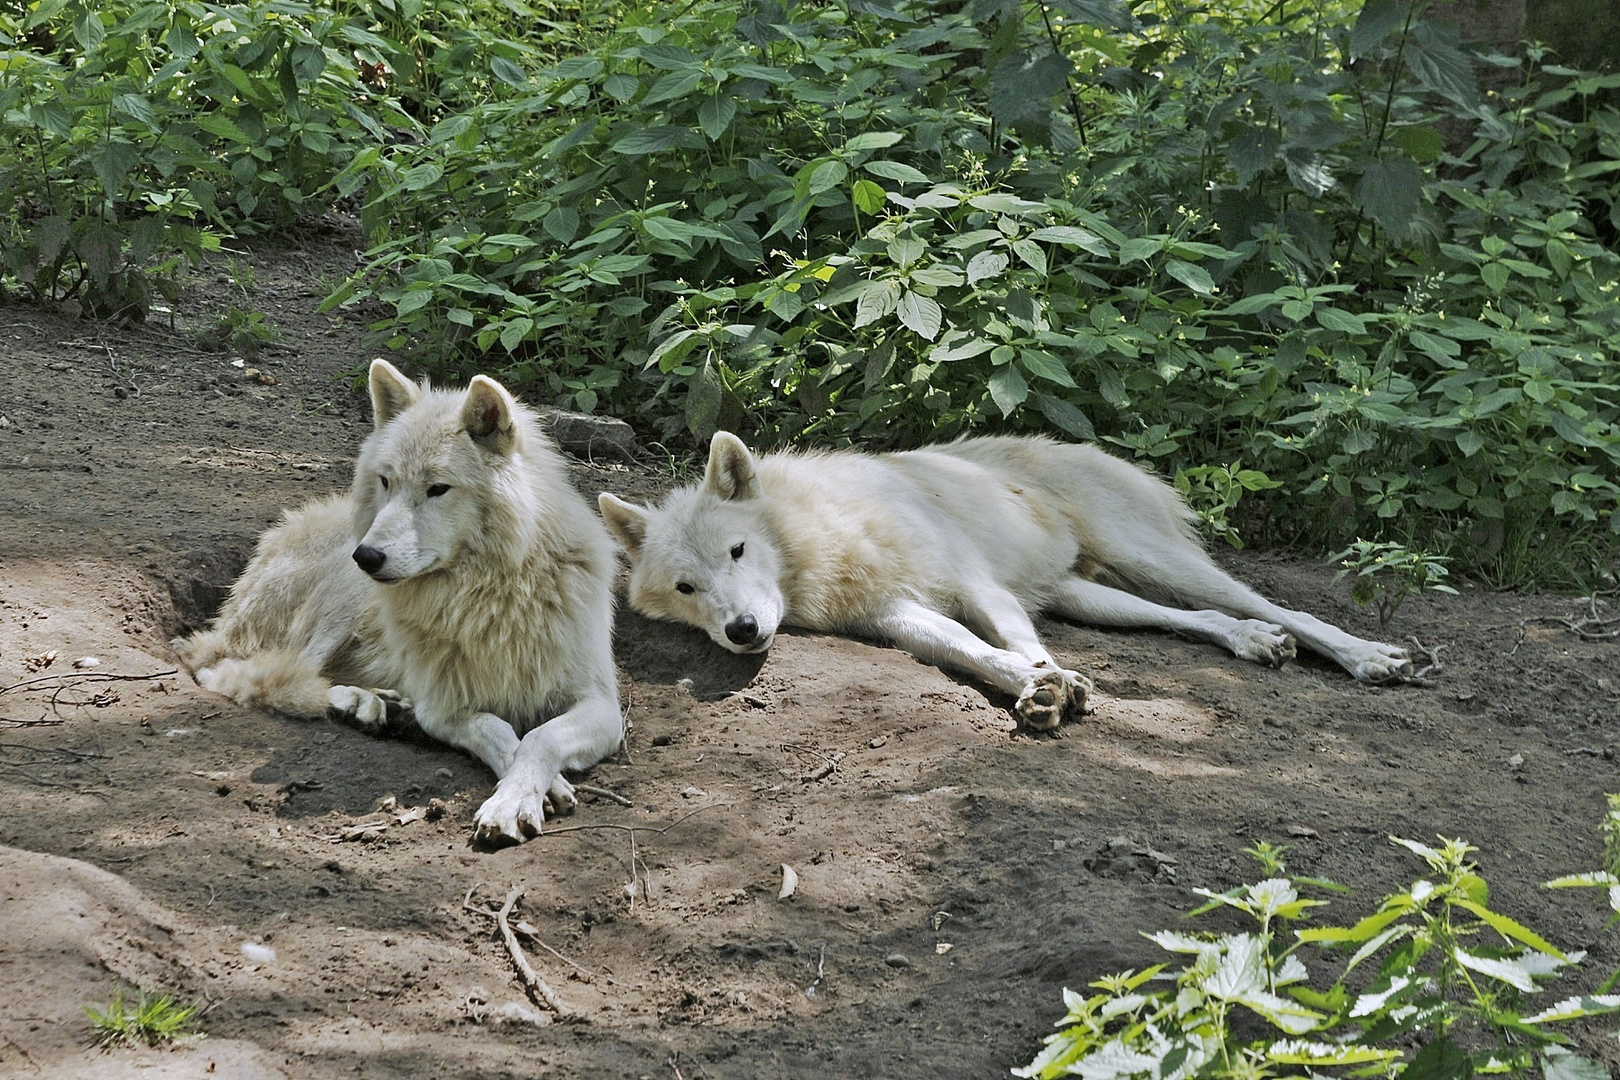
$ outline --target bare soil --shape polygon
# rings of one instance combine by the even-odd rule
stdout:
[[[1060,990],[1158,957],[1137,932],[1176,925],[1195,885],[1219,889],[1258,877],[1243,849],[1262,839],[1287,843],[1289,868],[1352,886],[1328,913],[1354,919],[1421,869],[1387,837],[1463,836],[1475,843],[1497,906],[1566,946],[1591,949],[1581,990],[1620,964],[1593,894],[1543,891],[1540,881],[1600,864],[1603,793],[1620,789],[1620,645],[1580,640],[1550,618],[1582,611],[1580,599],[1504,594],[1477,587],[1409,600],[1386,635],[1438,649],[1444,668],[1423,686],[1365,687],[1314,658],[1269,671],[1174,636],[1041,624],[1056,656],[1097,679],[1096,711],[1051,739],[1016,734],[1002,697],[873,643],[787,632],[764,660],[730,657],[694,632],[620,611],[616,637],[630,729],[626,749],[585,778],[632,804],[595,797],[536,841],[492,852],[469,846],[472,813],[494,786],[484,767],[452,749],[234,707],[178,673],[167,640],[207,620],[260,534],[288,505],[348,486],[352,457],[370,422],[354,378],[364,357],[354,321],[315,313],[323,284],[354,264],[341,235],[311,233],[300,246],[256,250],[245,298],[223,265],[196,274],[174,321],[121,330],[29,306],[0,307],[0,845],[0,1073],[7,1076],[456,1077],[993,1077],[1029,1060],[1062,1010]],[[96,1051],[84,1005],[105,1006],[123,985],[203,1003],[205,1040],[178,1050]],[[1370,637],[1380,630],[1321,563],[1243,553],[1220,557],[1262,592]],[[194,333],[231,301],[267,314],[285,341],[242,365],[196,346]],[[488,914],[520,886],[516,914],[551,951],[529,942],[527,955],[571,1013],[561,1022],[528,1001]],[[672,482],[667,470],[577,463],[579,487],[648,498]],[[1586,1052],[1620,1064],[1615,1042],[1600,1027],[1583,1035]],[[785,863],[797,872],[797,892],[779,901]]]

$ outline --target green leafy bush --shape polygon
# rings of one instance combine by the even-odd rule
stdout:
[[[328,190],[359,144],[392,138],[372,112],[409,122],[389,101],[376,102],[358,78],[354,46],[370,35],[321,6],[289,0],[255,0],[241,4],[123,0],[95,4],[50,0],[0,14],[0,260],[6,278],[32,298],[82,300],[94,316],[144,318],[154,282],[165,291],[180,267],[219,247],[219,236],[283,225]]]
[[[1597,96],[1620,81],[1534,64],[1508,92],[1482,96],[1455,36],[1383,1],[1275,22],[1245,4],[1207,13],[1073,1],[1050,9],[989,0],[965,8],[698,3],[678,9],[608,6],[535,42],[484,43],[491,78],[437,117],[426,139],[355,159],[369,178],[373,261],[331,304],[371,298],[391,305],[380,331],[443,367],[492,367],[566,404],[633,417],[663,440],[738,427],[760,440],[910,444],[978,429],[1053,430],[1112,443],[1166,470],[1241,469],[1282,485],[1241,511],[1247,531],[1322,547],[1356,534],[1433,549],[1501,580],[1575,584],[1612,559],[1620,506],[1613,342],[1620,325],[1614,172],[1620,165],[1620,115]]]
[[[1192,914],[1228,907],[1242,913],[1256,928],[1237,934],[1161,932],[1147,936],[1166,951],[1189,959],[1174,973],[1165,964],[1096,981],[1089,997],[1065,990],[1068,1013],[1039,1056],[1013,1075],[1043,1079],[1075,1074],[1102,1080],[1352,1075],[1434,1080],[1492,1073],[1523,1075],[1537,1066],[1549,1080],[1600,1080],[1608,1074],[1601,1064],[1570,1052],[1555,1024],[1620,1011],[1620,996],[1575,995],[1539,1009],[1529,1000],[1585,956],[1563,951],[1515,920],[1489,907],[1489,888],[1468,857],[1473,847],[1445,838],[1437,848],[1394,837],[1392,841],[1422,858],[1430,874],[1384,900],[1376,911],[1349,927],[1300,927],[1323,902],[1300,897],[1299,887],[1329,885],[1318,880],[1276,877],[1222,893],[1194,890],[1210,901]],[[1307,945],[1353,951],[1331,985],[1320,989],[1302,956]],[[1271,866],[1284,869],[1271,848]]]

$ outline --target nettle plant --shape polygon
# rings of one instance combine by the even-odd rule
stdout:
[[[1090,996],[1064,991],[1068,1013],[1037,1057],[1014,1076],[1049,1078],[1078,1074],[1093,1080],[1350,1076],[1401,1076],[1409,1080],[1456,1080],[1478,1074],[1526,1075],[1537,1067],[1548,1080],[1599,1080],[1609,1075],[1602,1064],[1571,1052],[1557,1024],[1620,1010],[1620,995],[1573,996],[1539,1009],[1529,1001],[1585,956],[1561,950],[1527,927],[1489,907],[1489,888],[1468,856],[1475,850],[1464,842],[1442,838],[1439,847],[1391,838],[1424,861],[1429,874],[1384,901],[1377,911],[1349,927],[1304,927],[1321,901],[1301,897],[1299,888],[1331,886],[1318,879],[1276,877],[1220,893],[1194,890],[1210,900],[1192,914],[1223,908],[1240,912],[1253,926],[1243,933],[1158,933],[1147,936],[1164,950],[1189,959],[1172,972],[1168,963],[1099,980]],[[1302,956],[1307,946],[1353,951],[1331,985],[1318,989]],[[1284,871],[1276,848],[1258,852],[1273,871]]]
[[[1336,583],[1352,575],[1351,600],[1359,606],[1375,608],[1382,628],[1386,626],[1407,597],[1427,590],[1455,595],[1457,590],[1444,582],[1449,574],[1446,557],[1408,549],[1400,543],[1391,541],[1377,542],[1358,539],[1352,546],[1332,556],[1330,560],[1341,564],[1333,579]]]

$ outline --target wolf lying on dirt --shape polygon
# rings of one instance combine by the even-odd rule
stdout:
[[[500,384],[479,375],[464,392],[420,388],[380,358],[369,369],[375,429],[362,446],[351,493],[310,502],[265,534],[212,627],[173,644],[201,685],[243,704],[261,704],[295,716],[324,716],[332,708],[374,731],[384,725],[390,701],[406,699],[425,734],[473,753],[493,770],[500,782],[476,815],[479,836],[521,839],[540,830],[548,793],[556,806],[572,806],[573,790],[561,771],[586,769],[614,751],[624,735],[611,648],[613,545],[531,416]]]
[[[1092,447],[1038,438],[972,438],[916,451],[871,455],[850,452],[754,455],[733,434],[715,434],[703,484],[673,492],[657,510],[639,507],[605,493],[598,498],[604,520],[631,560],[629,600],[642,613],[696,625],[733,653],[767,650],[781,624],[888,640],[928,663],[966,670],[1016,698],[1016,715],[1033,730],[1051,729],[1082,707],[1091,682],[1057,664],[1037,638],[1030,613],[1048,611],[1088,624],[1162,628],[1218,643],[1240,657],[1277,667],[1295,654],[1295,639],[1336,661],[1358,679],[1377,682],[1401,678],[1412,670],[1404,649],[1357,638],[1313,617],[1272,604],[1219,569],[1194,539],[1193,516],[1170,487],[1137,466]],[[1163,606],[1140,592],[1203,610]]]

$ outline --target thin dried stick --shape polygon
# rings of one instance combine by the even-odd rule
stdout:
[[[568,1015],[568,1011],[547,982],[535,972],[524,954],[509,920],[510,914],[517,901],[524,895],[525,889],[518,885],[508,892],[502,907],[496,916],[496,920],[507,949],[532,998],[539,1004],[543,1004],[560,1017]]]
[[[86,681],[140,681],[153,680],[177,674],[178,668],[147,674],[124,674],[89,672],[65,672],[33,678],[6,686],[0,687],[0,694],[52,680],[71,679]]]
[[[549,829],[539,835],[548,837],[570,832],[605,829],[633,832],[645,832],[657,835],[667,832],[696,814],[715,807],[726,807],[732,805],[728,803],[718,803],[697,807],[666,825],[656,828],[649,826],[634,826],[608,822],[582,824]]]
[[[578,783],[573,785],[576,791],[608,799],[624,807],[633,807],[632,801],[610,790],[592,785]]]

